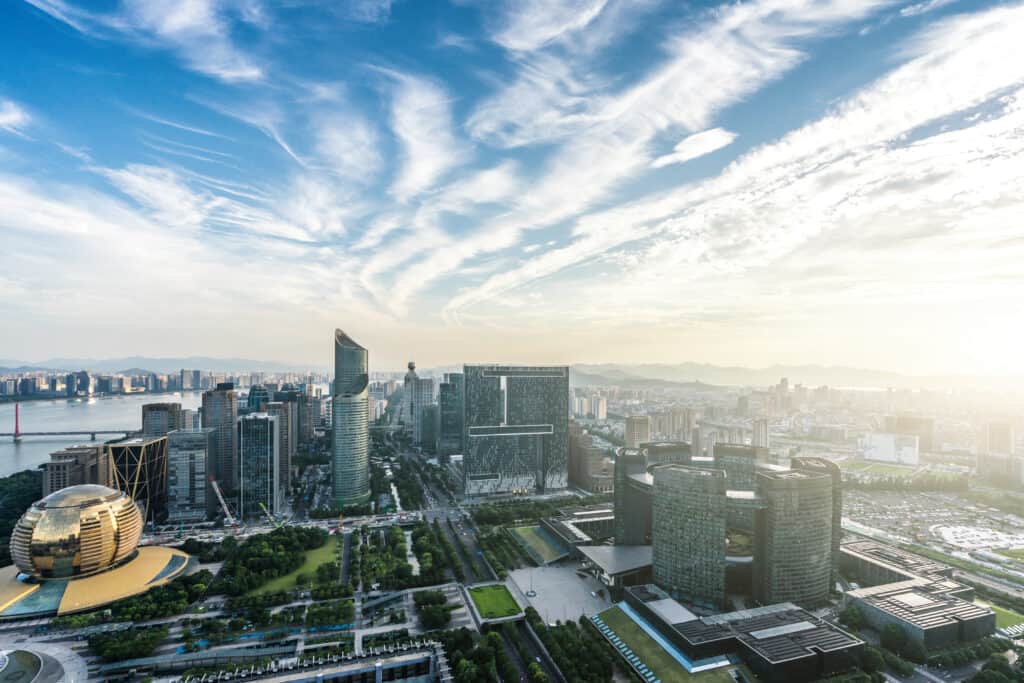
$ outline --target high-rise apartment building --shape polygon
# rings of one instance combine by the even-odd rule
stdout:
[[[651,418],[645,415],[643,416],[627,416],[625,422],[625,448],[639,448],[640,444],[651,441]]]
[[[270,393],[267,388],[262,385],[255,385],[250,387],[247,397],[246,403],[248,411],[253,412],[257,412],[263,410],[263,406],[270,401]]]
[[[155,437],[130,438],[107,444],[108,459],[110,475],[110,486],[127,494],[138,504],[147,522],[161,523],[167,519],[167,481],[168,468],[167,453],[168,441],[166,436]]]
[[[264,412],[277,417],[280,442],[279,455],[279,473],[280,477],[279,486],[283,494],[287,495],[290,483],[290,469],[292,461],[297,452],[297,402],[272,401],[264,404]]]
[[[407,429],[411,434],[414,443],[419,444],[423,443],[423,412],[426,407],[435,404],[434,389],[434,380],[430,378],[421,378],[416,374],[414,362],[409,362],[403,385],[403,418]]]
[[[368,391],[368,352],[338,328],[334,338],[335,373],[332,395],[332,459],[333,496],[338,507],[365,503],[370,498],[369,467]]]
[[[592,396],[590,400],[590,411],[594,419],[599,420],[607,420],[607,399],[603,396]]]
[[[106,447],[94,443],[70,446],[50,454],[50,461],[43,465],[43,478],[42,497],[69,486],[89,484],[109,485],[109,468]]]
[[[985,452],[990,453],[1013,455],[1015,452],[1015,433],[1013,424],[1008,421],[989,422],[986,426]]]
[[[564,489],[568,484],[569,370],[567,366],[544,367],[524,366],[468,365],[464,367],[465,388],[464,480],[467,496],[517,492],[543,492]]]
[[[202,428],[213,428],[212,447],[209,460],[210,472],[223,490],[230,493],[236,491],[238,478],[238,455],[236,422],[238,414],[237,397],[232,383],[217,383],[216,388],[204,392],[202,398]]]
[[[317,396],[312,396],[308,394],[304,394],[299,397],[298,406],[298,419],[297,442],[301,445],[311,443],[315,437],[315,431],[320,422],[322,400]]]
[[[594,493],[608,493],[614,489],[614,460],[603,450],[593,445],[593,439],[576,421],[569,421],[569,484]]]
[[[255,518],[263,514],[263,506],[271,514],[277,514],[281,508],[281,497],[279,465],[280,443],[278,416],[257,412],[238,417],[237,426],[239,453],[239,516],[243,519]]]
[[[727,507],[726,475],[723,470],[705,469],[673,464],[658,467],[653,470],[653,569],[655,583],[675,598],[710,608],[721,608],[725,602]]]
[[[168,432],[168,522],[204,521],[212,508],[213,498],[207,475],[207,465],[212,446],[214,428],[193,429],[189,428]]]
[[[142,435],[147,436],[162,436],[171,431],[183,428],[181,403],[151,403],[142,405]]]
[[[439,394],[440,427],[439,434],[439,455],[443,456],[464,453],[463,437],[465,390],[464,377],[463,373],[445,373],[444,380],[440,385]]]
[[[752,439],[752,446],[764,448],[769,448],[769,441],[768,420],[764,418],[759,418],[754,420],[753,424]]]
[[[828,599],[833,572],[833,479],[829,475],[804,469],[797,471],[758,471],[758,490],[766,505],[757,518],[754,545],[754,597],[763,604],[790,602],[809,608],[825,604]]]

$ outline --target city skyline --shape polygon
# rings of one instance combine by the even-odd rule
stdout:
[[[608,0],[447,4],[354,0],[334,5],[225,0],[176,5],[139,0],[97,4],[62,0],[28,0],[3,7],[0,54],[12,67],[0,78],[0,285],[6,329],[0,356],[32,361],[68,354],[67,330],[75,330],[75,353],[88,356],[199,354],[264,358],[328,366],[321,337],[338,320],[360,320],[356,334],[382,368],[502,361],[529,364],[691,361],[754,367],[809,363],[884,369],[912,374],[1021,374],[1024,239],[1017,220],[1024,188],[1024,60],[1014,60],[1024,23],[1021,3],[935,0],[763,0],[701,9],[658,0]]]

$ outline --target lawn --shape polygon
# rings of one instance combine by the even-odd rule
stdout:
[[[512,616],[521,612],[520,608],[508,590],[504,585],[497,584],[468,589],[470,595],[477,609],[483,618],[490,619]]]
[[[907,466],[884,464],[879,464],[875,463],[865,470],[865,472],[872,475],[898,477],[907,477],[913,475],[917,468],[911,466]]]
[[[296,586],[295,579],[298,574],[305,573],[312,578],[318,566],[326,562],[331,562],[337,560],[338,536],[331,534],[323,546],[306,553],[304,562],[298,569],[285,575],[278,577],[247,594],[254,595],[294,589]]]
[[[1024,562],[1024,548],[1014,548],[1012,549],[997,549],[996,552],[1004,556],[1017,561]]]
[[[1024,623],[1024,615],[1017,612],[994,605],[977,599],[975,603],[989,607],[996,615],[996,624],[997,628],[1004,628]]]
[[[567,550],[552,539],[548,533],[540,526],[511,527],[509,530],[520,545],[524,547],[533,558],[541,563],[545,564],[565,555]]]
[[[676,683],[698,681],[705,683],[732,683],[733,679],[728,672],[732,667],[723,667],[693,674],[686,671],[684,667],[666,651],[623,611],[618,607],[612,607],[599,615],[604,622],[663,683]],[[748,673],[748,680],[754,680]]]

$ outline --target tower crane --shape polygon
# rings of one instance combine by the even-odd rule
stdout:
[[[229,525],[237,532],[238,522],[232,514],[224,498],[220,487],[215,479],[210,475],[209,480],[225,516],[225,523]]]

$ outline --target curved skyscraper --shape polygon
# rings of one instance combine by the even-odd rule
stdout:
[[[337,506],[341,506],[366,503],[370,498],[368,443],[368,351],[337,328],[334,343],[335,367],[332,408],[333,427],[332,456],[333,495]]]

